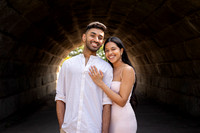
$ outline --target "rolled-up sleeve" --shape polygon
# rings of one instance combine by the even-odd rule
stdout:
[[[59,73],[59,76],[57,82],[56,92],[55,101],[58,100],[60,100],[64,102],[65,104],[66,100],[65,102],[66,96],[65,92],[66,94],[65,85],[66,76],[67,62],[64,62]]]
[[[113,80],[113,71],[112,67],[108,67],[110,68],[108,69],[107,70],[104,74],[104,83],[110,88],[112,80]],[[103,94],[103,105],[108,104],[112,104],[112,102],[108,96],[104,93]]]

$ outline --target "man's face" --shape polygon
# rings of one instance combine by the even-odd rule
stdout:
[[[96,52],[102,45],[104,41],[103,38],[104,40],[104,32],[100,29],[93,28],[89,29],[84,35],[83,33],[83,42],[85,42],[85,47],[86,49],[91,51],[92,52]]]

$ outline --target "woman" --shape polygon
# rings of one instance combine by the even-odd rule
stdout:
[[[111,110],[111,115],[110,132],[108,133],[136,133],[137,129],[137,124],[135,114],[133,110],[129,101],[131,96],[131,93],[134,87],[135,81],[135,72],[129,60],[125,49],[123,44],[119,38],[115,37],[111,37],[106,40],[104,47],[105,55],[111,65],[112,65],[113,69],[113,81],[111,85],[111,90],[103,81],[103,73],[100,69],[99,72],[95,66],[91,66],[89,74],[92,79],[107,95],[113,102]]]

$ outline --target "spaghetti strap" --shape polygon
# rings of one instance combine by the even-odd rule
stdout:
[[[123,68],[120,73],[120,81],[122,81],[122,78]]]

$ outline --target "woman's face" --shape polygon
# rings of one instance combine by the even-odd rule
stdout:
[[[123,51],[123,49],[121,49],[113,42],[108,42],[105,46],[105,55],[106,57],[112,64],[116,62],[121,60],[121,55]]]

